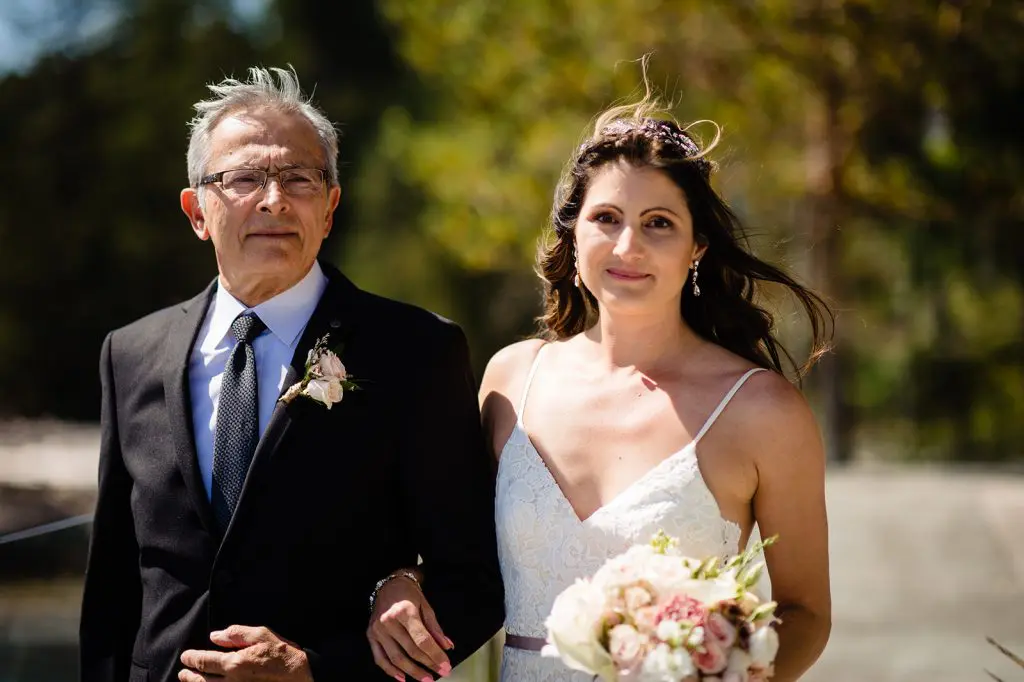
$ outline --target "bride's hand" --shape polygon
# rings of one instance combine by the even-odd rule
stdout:
[[[371,615],[367,634],[375,662],[382,670],[400,682],[404,682],[406,674],[423,682],[430,682],[434,679],[424,668],[432,670],[444,678],[452,671],[450,661],[442,649],[451,649],[454,645],[443,633],[432,609],[419,586],[413,579],[403,574],[399,574],[388,581],[378,591]]]

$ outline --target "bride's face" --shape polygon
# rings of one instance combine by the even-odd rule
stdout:
[[[599,169],[591,180],[575,230],[580,272],[583,283],[596,297],[603,311],[633,314],[670,310],[678,316],[680,301],[692,262],[699,258],[703,250],[695,241],[691,215],[683,192],[663,171],[651,168],[636,168],[623,161],[609,164]]]

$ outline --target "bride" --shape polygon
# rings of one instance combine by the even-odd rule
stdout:
[[[765,552],[773,599],[779,602],[780,646],[773,680],[797,680],[821,654],[830,633],[830,600],[823,448],[815,420],[803,395],[783,374],[786,353],[774,335],[771,315],[760,305],[765,284],[792,292],[809,316],[814,344],[801,376],[825,350],[824,326],[831,313],[818,297],[745,249],[741,224],[711,186],[713,163],[684,128],[652,115],[656,108],[648,96],[641,104],[613,108],[598,119],[592,136],[577,150],[559,186],[552,215],[553,238],[539,256],[545,286],[544,337],[510,345],[490,359],[479,394],[485,430],[498,462],[495,517],[506,599],[506,633],[501,678],[504,682],[589,681],[593,677],[568,670],[559,660],[539,656],[546,632],[544,621],[556,596],[576,579],[593,574],[606,559],[662,530],[679,539],[682,552],[697,557],[738,554],[755,532],[780,539]],[[421,680],[437,658],[433,641],[419,648],[388,610],[415,589],[415,574],[406,573],[403,588],[380,594],[369,633],[375,652],[379,666],[400,680],[407,671]],[[419,600],[433,640],[447,644],[425,601]]]

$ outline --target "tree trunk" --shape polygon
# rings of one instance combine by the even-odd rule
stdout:
[[[810,377],[813,390],[818,397],[823,436],[829,461],[848,462],[852,460],[855,425],[851,408],[845,398],[850,370],[848,348],[843,342],[843,320],[838,311],[846,302],[843,272],[839,261],[840,229],[843,200],[843,133],[840,117],[842,84],[838,74],[830,69],[819,82],[817,106],[809,107],[807,122],[807,164],[810,214],[811,266],[812,281],[817,291],[837,310],[833,351],[824,356]]]

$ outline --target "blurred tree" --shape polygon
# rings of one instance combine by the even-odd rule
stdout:
[[[8,294],[0,302],[0,413],[88,418],[97,416],[96,351],[106,330],[193,294],[215,272],[211,250],[191,235],[176,196],[185,179],[184,152],[192,102],[207,95],[204,85],[258,64],[294,64],[306,88],[340,125],[343,197],[326,253],[364,287],[428,306],[465,325],[478,371],[497,348],[533,331],[540,286],[530,268],[560,170],[598,110],[637,93],[640,55],[653,52],[651,75],[682,120],[711,118],[724,126],[718,186],[752,229],[756,251],[791,268],[833,299],[839,311],[838,353],[812,374],[810,390],[837,458],[856,450],[926,457],[1019,458],[1024,437],[1024,146],[1022,138],[1024,14],[1013,0],[919,0],[899,5],[878,0],[744,0],[709,5],[696,0],[520,1],[367,0],[323,5],[307,0],[268,0],[264,11],[242,20],[229,0],[50,0],[56,19],[26,13],[18,27],[44,33],[55,52],[21,73],[0,79],[0,143],[13,161],[0,171],[0,284]],[[61,351],[61,391],[40,380],[39,360],[55,341]],[[783,304],[779,331],[798,351],[807,340]]]
[[[599,9],[582,1],[495,3],[384,0],[384,11],[400,30],[402,54],[423,79],[433,106],[418,114],[398,110],[386,113],[378,165],[367,177],[393,176],[392,192],[423,197],[415,216],[402,204],[397,211],[417,223],[409,239],[446,252],[467,271],[509,278],[509,291],[526,292],[523,275],[541,232],[557,173],[592,114],[633,90],[640,70],[627,62],[654,50],[655,75],[677,99],[675,111],[682,119],[713,118],[726,126],[724,193],[760,234],[775,239],[756,242],[762,254],[787,261],[835,302],[840,312],[837,352],[818,369],[813,389],[835,457],[846,460],[857,444],[870,448],[889,442],[927,456],[1018,457],[1024,420],[1022,394],[1021,171],[1021,112],[1022,16],[1018,4],[997,1],[973,6],[935,0],[898,5],[875,0],[777,0],[709,5],[689,1],[605,2]],[[488,352],[511,340],[508,329],[528,331],[527,316],[538,311],[536,299],[500,295],[456,304],[470,320],[487,320],[481,337]],[[373,205],[382,213],[400,203],[384,195]],[[973,86],[969,98],[956,95],[966,82]],[[782,335],[801,338],[783,324]],[[495,325],[495,311],[509,321]]]
[[[0,301],[0,412],[82,418],[98,416],[97,350],[105,332],[159,306],[167,305],[204,285],[212,274],[212,253],[193,237],[178,207],[177,191],[186,184],[184,159],[187,121],[191,116],[190,102],[203,95],[202,87],[224,64],[248,62],[255,55],[247,40],[229,28],[217,2],[200,7],[180,0],[123,3],[120,22],[102,45],[84,53],[52,54],[23,75],[10,75],[0,83],[0,145],[13,161],[0,168],[0,239],[4,245],[0,287],[9,294]],[[41,365],[55,352],[60,353],[60,390],[46,384]]]
[[[395,92],[397,60],[388,57],[387,36],[371,2],[347,3],[344,10],[307,3],[279,3],[289,24],[282,29],[277,14],[247,26],[232,12],[230,0],[108,0],[107,5],[115,17],[108,31],[83,43],[73,41],[74,21],[54,44],[62,50],[44,58],[25,72],[0,79],[0,145],[11,160],[0,171],[0,288],[7,293],[0,302],[0,415],[53,416],[76,419],[98,418],[99,393],[97,371],[99,345],[105,333],[155,309],[190,297],[216,274],[211,248],[194,237],[179,207],[178,193],[186,184],[187,121],[193,116],[192,102],[210,95],[204,86],[230,75],[242,76],[253,63],[295,64],[305,88],[312,90],[346,135],[343,145],[342,181],[351,185],[355,158],[370,140],[382,101],[378,94]],[[60,388],[43,378],[42,366],[54,351],[60,353]],[[81,17],[87,5],[76,0],[55,0],[72,17]],[[348,199],[336,218],[339,242],[350,224]]]

